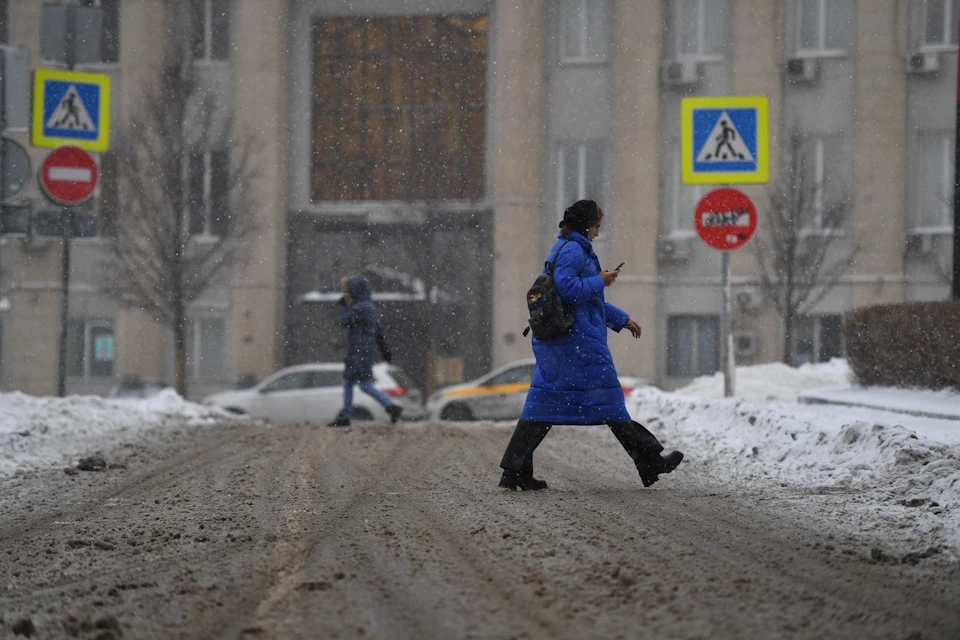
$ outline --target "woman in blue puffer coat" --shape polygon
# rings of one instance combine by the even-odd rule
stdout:
[[[552,263],[555,286],[562,300],[574,308],[574,324],[565,334],[546,340],[533,339],[536,367],[522,413],[500,465],[504,469],[499,486],[511,489],[534,490],[547,488],[547,483],[533,477],[532,454],[554,424],[585,425],[606,423],[634,462],[645,487],[657,481],[659,475],[674,470],[684,456],[678,450],[662,457],[663,445],[640,424],[632,421],[626,409],[623,392],[607,342],[607,329],[619,332],[626,327],[636,339],[641,336],[641,326],[624,311],[604,301],[604,288],[615,283],[618,272],[602,270],[591,245],[601,226],[603,212],[594,200],[579,200],[565,211],[559,236],[547,259],[548,264]]]
[[[372,370],[378,348],[388,363],[392,357],[386,349],[382,327],[377,310],[371,299],[371,285],[365,276],[358,274],[351,277],[345,277],[341,282],[344,294],[337,307],[338,324],[348,329],[347,352],[344,365],[343,386],[344,403],[342,409],[329,426],[349,426],[353,399],[353,386],[358,385],[362,391],[373,397],[385,408],[392,422],[397,422],[403,409],[392,402],[388,396],[374,386]]]

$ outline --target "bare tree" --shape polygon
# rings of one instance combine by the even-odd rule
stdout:
[[[762,286],[775,305],[783,326],[783,362],[792,365],[795,357],[794,327],[798,318],[810,312],[837,284],[850,267],[860,248],[859,240],[850,237],[846,224],[850,205],[848,194],[829,188],[828,183],[833,176],[817,177],[810,146],[798,136],[793,136],[789,155],[779,178],[768,191],[768,214],[765,220],[765,233],[758,234],[751,246],[760,268]]]
[[[220,115],[214,98],[203,88],[188,50],[169,58],[146,94],[142,110],[130,118],[114,150],[117,162],[117,179],[120,202],[112,243],[110,277],[105,290],[123,305],[144,310],[170,329],[174,339],[176,391],[185,396],[187,391],[185,338],[188,306],[234,263],[246,237],[255,231],[255,182],[259,175],[255,160],[260,145],[255,136],[234,137],[232,123]],[[212,193],[209,185],[214,171],[218,172],[219,193]],[[218,151],[219,166],[212,167],[210,151]],[[196,240],[197,233],[203,234],[202,242]]]

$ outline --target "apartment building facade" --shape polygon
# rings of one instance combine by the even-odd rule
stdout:
[[[596,248],[603,264],[628,263],[608,297],[645,327],[639,342],[610,334],[618,369],[671,388],[719,368],[720,256],[694,236],[693,209],[707,188],[682,184],[679,171],[680,101],[687,96],[766,95],[770,106],[772,183],[799,149],[821,196],[817,206],[845,212],[842,223],[806,232],[837,235],[836,250],[861,244],[851,269],[798,322],[793,336],[798,364],[842,355],[841,314],[874,303],[948,297],[959,0],[407,0],[170,0],[82,0],[105,9],[103,61],[90,69],[112,75],[113,120],[118,131],[141,107],[143,93],[175,38],[187,38],[207,87],[223,98],[232,131],[218,143],[197,148],[205,203],[196,216],[209,216],[218,188],[215,166],[230,161],[231,141],[247,130],[258,134],[257,234],[245,240],[245,256],[188,308],[188,371],[191,398],[305,360],[339,360],[345,343],[333,316],[340,276],[362,270],[372,278],[400,364],[428,389],[531,355],[522,298],[552,243],[564,206],[581,197],[597,198],[607,215]],[[110,153],[99,156],[104,180],[76,225],[70,293],[68,392],[103,393],[125,375],[171,380],[173,356],[169,329],[139,310],[123,308],[102,291],[102,268],[111,217],[124,215],[122,194],[113,187]],[[56,392],[60,249],[56,216],[33,185],[3,209],[0,249],[0,389],[45,394]],[[783,329],[748,246],[733,255],[734,317],[738,362],[755,363],[781,358]],[[28,47],[38,67],[41,1],[0,2],[0,39]],[[746,187],[758,208],[762,234],[771,186]],[[7,135],[29,146],[28,131],[9,131]],[[210,224],[197,224],[197,237],[217,232]],[[29,148],[36,167],[46,151]]]

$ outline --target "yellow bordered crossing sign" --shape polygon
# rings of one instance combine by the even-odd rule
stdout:
[[[65,145],[73,145],[92,152],[103,152],[109,149],[110,77],[104,74],[84,73],[41,68],[34,71],[33,104],[31,142],[36,147],[57,147]]]
[[[681,103],[681,171],[683,184],[745,184],[766,183],[769,177],[768,101],[765,96],[739,96],[735,97],[696,97],[683,99]]]

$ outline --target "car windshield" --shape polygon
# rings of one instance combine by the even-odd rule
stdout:
[[[511,384],[522,383],[531,383],[534,368],[534,364],[526,364],[513,367],[494,376],[489,379],[486,384],[491,385]]]
[[[271,392],[304,388],[309,385],[310,371],[299,371],[286,374],[279,377],[268,384],[261,390],[264,392]]]

